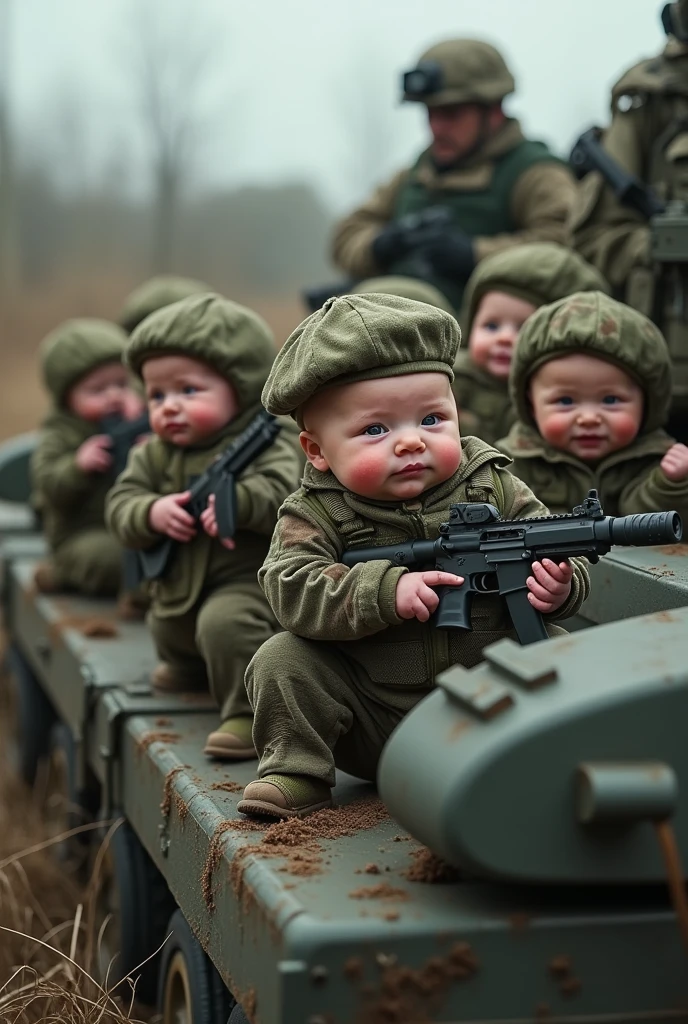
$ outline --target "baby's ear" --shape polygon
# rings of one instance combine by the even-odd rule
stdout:
[[[312,433],[306,430],[302,430],[299,436],[300,443],[308,461],[318,470],[325,473],[329,468],[329,464],[323,453],[319,443]]]

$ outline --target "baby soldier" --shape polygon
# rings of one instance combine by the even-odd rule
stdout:
[[[336,765],[360,777],[374,780],[377,762],[386,739],[400,719],[434,687],[435,675],[453,664],[476,665],[486,645],[515,634],[503,600],[493,595],[475,596],[471,632],[437,630],[429,620],[439,601],[436,586],[462,586],[462,577],[436,570],[411,572],[380,558],[348,568],[341,562],[345,550],[437,537],[453,502],[492,502],[507,518],[523,518],[547,513],[531,492],[505,468],[508,462],[476,437],[461,441],[451,382],[461,332],[454,317],[430,305],[385,294],[331,298],[292,334],[278,355],[262,396],[266,407],[276,414],[292,413],[301,427],[300,439],[308,460],[302,486],[281,508],[270,551],[258,578],[284,630],[261,647],[250,664],[245,682],[254,712],[254,741],[261,758],[258,779],[246,788],[240,811],[276,817],[300,816],[330,804]],[[587,594],[587,573],[579,565],[535,563],[528,583],[530,603],[550,620],[571,615]]]
[[[158,690],[179,691],[209,687],[220,707],[221,725],[209,735],[204,752],[217,758],[238,759],[254,756],[251,709],[244,687],[244,672],[255,650],[276,630],[276,621],[255,577],[266,555],[280,504],[299,484],[299,458],[286,429],[240,476],[236,485],[237,531],[233,540],[219,540],[212,500],[197,523],[186,508],[190,482],[204,471],[251,422],[260,410],[260,394],[276,352],[268,326],[252,311],[211,293],[174,303],[148,316],[133,332],[126,353],[127,362],[144,382],[153,437],[133,453],[127,468],[107,498],[107,523],[124,546],[143,550],[169,536],[176,544],[169,568],[153,586],[153,601],[148,620],[161,661],[154,673],[153,684]]]
[[[519,420],[498,446],[515,460],[513,469],[555,513],[566,511],[580,502],[590,488],[597,488],[606,514],[621,515],[675,509],[684,517],[688,514],[688,447],[677,443],[663,429],[671,397],[671,375],[668,348],[659,330],[644,315],[598,291],[574,295],[542,308],[530,318],[521,332],[512,368],[510,387]]]
[[[92,595],[113,596],[121,589],[122,549],[106,530],[104,516],[106,494],[114,481],[113,460],[110,441],[100,425],[104,419],[115,416],[134,421],[143,410],[143,404],[122,361],[126,337],[119,327],[104,320],[76,319],[65,322],[43,340],[40,353],[44,382],[52,398],[52,408],[42,425],[38,445],[32,459],[33,503],[41,518],[52,559],[37,569],[36,584],[43,590],[70,588]]]
[[[475,434],[491,445],[507,433],[516,417],[508,390],[508,377],[518,332],[528,317],[539,307],[578,291],[607,290],[607,286],[600,273],[577,254],[560,245],[545,242],[516,246],[482,260],[469,279],[464,298],[464,313],[459,320],[468,339],[467,349],[458,355],[453,389],[457,401],[463,435]]]

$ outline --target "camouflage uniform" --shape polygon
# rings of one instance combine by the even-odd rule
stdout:
[[[486,645],[514,633],[502,600],[491,596],[474,598],[471,633],[445,632],[417,620],[401,621],[395,610],[396,585],[405,570],[378,559],[347,569],[340,561],[345,549],[383,545],[420,537],[435,539],[453,501],[493,501],[505,516],[528,517],[546,512],[530,491],[506,469],[507,461],[477,438],[469,438],[463,445],[463,459],[455,475],[408,502],[370,501],[346,490],[332,472],[322,473],[308,465],[301,489],[283,503],[267,559],[258,577],[278,620],[287,632],[277,634],[256,653],[245,679],[254,714],[254,742],[261,756],[260,777],[281,773],[319,780],[327,801],[327,788],[334,784],[335,764],[358,776],[372,779],[384,742],[401,717],[433,688],[436,674],[454,663],[477,664]],[[296,414],[307,399],[328,385],[425,371],[445,373],[450,379],[460,333],[454,318],[428,305],[386,295],[332,298],[293,333],[278,356],[262,396],[271,412]],[[569,601],[551,619],[572,615],[588,591],[586,570],[577,565]]]
[[[688,480],[673,482],[663,472],[659,464],[666,451],[676,442],[661,428],[669,405],[671,381],[668,348],[658,329],[643,315],[601,293],[575,295],[540,309],[528,321],[521,332],[511,375],[511,392],[520,420],[497,446],[514,460],[513,470],[555,514],[572,510],[592,487],[598,489],[606,514],[622,515],[674,509],[688,516]],[[595,465],[547,444],[536,429],[528,397],[528,384],[533,372],[547,361],[574,353],[585,353],[618,365],[643,388],[645,399],[644,417],[638,436],[630,445],[610,454]]]
[[[206,677],[221,710],[222,720],[250,712],[243,681],[246,667],[256,648],[276,630],[277,624],[255,578],[266,554],[280,503],[299,485],[299,467],[293,440],[294,426],[287,421],[277,440],[242,473],[236,487],[238,527],[235,550],[229,550],[199,527],[196,536],[187,544],[178,544],[166,575],[153,585],[150,625],[160,657],[189,688],[205,684]],[[276,353],[268,327],[254,312],[213,295],[205,295],[178,302],[151,315],[134,331],[127,349],[127,361],[138,374],[145,360],[174,352],[205,362],[232,384],[239,404],[239,414],[219,432],[197,446],[181,447],[154,437],[133,452],[126,470],[108,496],[106,514],[108,526],[126,548],[145,549],[160,541],[160,535],[149,526],[150,507],[161,496],[186,490],[192,478],[202,473],[260,411],[260,392]]]
[[[91,319],[76,319],[64,323],[45,338],[41,346],[41,359],[44,382],[51,396],[53,408],[43,422],[37,447],[31,460],[32,503],[41,516],[43,530],[51,553],[51,559],[40,576],[49,578],[54,589],[71,588],[90,595],[115,596],[120,588],[122,549],[106,530],[104,520],[105,495],[115,479],[112,473],[90,473],[80,469],[76,462],[77,451],[88,438],[101,432],[99,425],[82,419],[70,411],[67,405],[68,392],[82,377],[103,364],[121,361],[127,337],[117,326],[106,321]]]
[[[193,279],[168,275],[162,275],[151,278],[138,287],[127,297],[118,317],[119,323],[128,335],[150,314],[169,305],[189,297],[200,294],[206,294],[213,291],[208,285]]]
[[[625,169],[649,185],[664,200],[688,200],[688,45],[670,39],[661,55],[641,62],[626,72],[612,89],[612,122],[603,139],[604,148]],[[620,204],[599,173],[591,172],[583,179],[571,218],[572,241],[576,249],[606,276],[616,296],[657,322],[667,340],[674,369],[674,408],[684,431],[688,422],[688,321],[685,314],[677,315],[668,288],[659,306],[657,302],[657,278],[652,263],[649,224],[641,213],[629,206]],[[680,273],[680,290],[685,298],[688,288],[684,263],[669,268]]]
[[[497,253],[481,262],[469,279],[464,298],[464,311],[460,318],[464,337],[469,339],[481,301],[490,292],[506,293],[539,307],[577,291],[608,290],[606,283],[598,271],[570,250],[554,243],[532,243]],[[457,355],[453,388],[457,402],[463,434],[475,434],[491,445],[508,432],[515,419],[515,412],[509,396],[507,379],[496,377],[474,363],[468,346]]]
[[[565,223],[575,196],[575,183],[569,171],[542,143],[524,139],[518,120],[508,117],[493,135],[484,129],[478,147],[450,169],[436,167],[430,149],[423,152],[412,167],[400,172],[376,190],[370,199],[336,225],[333,241],[333,259],[338,266],[355,277],[366,277],[385,272],[423,277],[441,289],[458,312],[468,271],[462,280],[449,279],[436,273],[419,272],[416,254],[412,253],[382,268],[375,256],[372,245],[383,227],[405,215],[441,205],[450,211],[455,225],[472,239],[474,262],[493,253],[528,241],[545,240],[564,243]],[[499,53],[486,43],[472,40],[448,40],[433,47],[420,58],[419,67],[434,61],[441,69],[443,80],[442,90],[424,95],[403,95],[405,100],[425,103],[428,107],[471,102],[485,107],[494,106],[515,89],[514,80]]]

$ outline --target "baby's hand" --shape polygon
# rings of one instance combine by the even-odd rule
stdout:
[[[203,528],[208,535],[212,537],[218,537],[219,533],[216,517],[215,504],[215,494],[210,494],[208,501],[208,505],[202,513],[200,518]],[[229,538],[224,539],[220,537],[220,543],[229,550],[233,550],[236,546],[235,541]]]
[[[112,456],[109,449],[110,441],[107,435],[94,435],[83,442],[76,452],[76,465],[85,472],[104,473],[112,467]]]
[[[149,514],[149,522],[151,527],[158,532],[166,535],[179,542],[188,542],[196,535],[195,522],[190,513],[181,506],[188,502],[191,496],[189,491],[168,495],[155,501],[151,507]]]
[[[660,465],[663,472],[669,480],[678,482],[684,480],[688,475],[688,447],[680,443],[676,443],[668,450],[662,459]]]
[[[549,559],[543,559],[542,563],[537,561],[532,562],[533,576],[527,578],[528,594],[528,600],[538,611],[544,614],[555,611],[561,607],[569,597],[573,572],[572,566],[566,561],[558,564]]]
[[[464,583],[464,578],[445,571],[429,570],[430,571],[405,573],[400,578],[397,584],[395,596],[396,612],[399,617],[406,620],[415,618],[422,622],[426,622],[439,604],[439,595],[430,587],[447,585],[454,586],[459,586]]]

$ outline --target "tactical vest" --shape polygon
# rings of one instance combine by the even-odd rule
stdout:
[[[489,183],[486,188],[461,190],[430,186],[418,179],[417,171],[429,159],[427,153],[422,154],[412,169],[398,193],[392,220],[396,220],[407,214],[419,212],[433,205],[441,206],[450,211],[456,224],[470,237],[493,236],[503,233],[514,233],[518,227],[513,218],[511,208],[511,194],[518,179],[530,167],[540,162],[560,163],[543,142],[523,139],[504,155],[491,162],[492,172]],[[392,264],[389,273],[420,277],[439,288],[449,299],[456,310],[460,309],[466,282],[450,281],[418,268],[417,257],[411,255]]]

